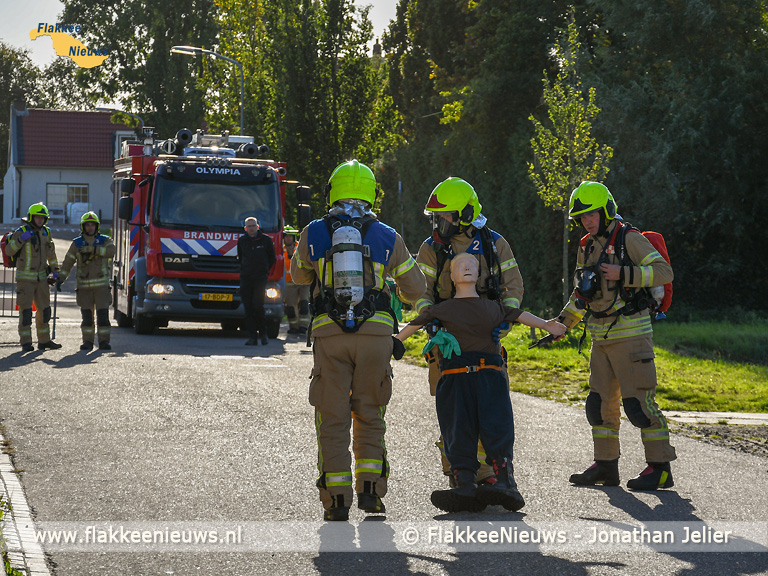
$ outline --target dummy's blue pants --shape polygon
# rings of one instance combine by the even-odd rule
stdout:
[[[512,460],[514,440],[514,420],[507,381],[502,371],[485,368],[474,372],[442,375],[437,385],[436,396],[436,407],[440,429],[443,437],[446,456],[453,469],[470,469],[476,472],[479,467],[477,459],[477,445],[479,436],[486,451],[486,462],[491,465],[495,461]],[[471,366],[492,365],[504,368],[501,355],[475,352],[464,352],[459,356],[455,356],[449,360],[443,359],[441,366],[442,371]]]

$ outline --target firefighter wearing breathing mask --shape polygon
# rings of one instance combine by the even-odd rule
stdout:
[[[589,393],[586,402],[586,415],[592,430],[595,462],[585,472],[571,475],[570,482],[577,485],[618,485],[620,402],[629,421],[640,430],[647,466],[639,476],[628,481],[627,486],[634,490],[653,490],[674,486],[669,463],[677,457],[670,443],[667,422],[655,401],[656,381],[651,321],[649,308],[634,304],[632,296],[644,287],[662,286],[674,279],[671,266],[641,233],[625,233],[623,243],[618,240],[623,225],[617,215],[617,205],[607,187],[599,183],[584,181],[574,190],[570,198],[569,215],[583,226],[588,234],[583,237],[577,255],[576,287],[559,318],[570,330],[583,318],[592,340],[590,363]]]
[[[347,520],[353,495],[357,493],[357,507],[367,513],[383,513],[389,467],[384,439],[386,407],[392,392],[391,355],[402,356],[402,344],[393,338],[398,326],[390,306],[390,292],[386,280],[388,275],[395,279],[400,299],[413,303],[425,290],[425,279],[396,230],[378,220],[372,209],[376,196],[376,181],[371,169],[353,159],[341,164],[333,171],[326,189],[329,212],[323,218],[313,221],[302,231],[291,264],[291,273],[294,283],[304,285],[315,283],[310,334],[314,339],[313,348],[314,363],[309,390],[309,402],[314,407],[318,449],[318,487],[325,520]],[[355,456],[354,490],[349,449],[351,425],[353,428],[353,449]]]
[[[519,308],[523,297],[523,280],[510,245],[502,236],[488,227],[486,218],[481,213],[481,205],[473,187],[462,178],[450,177],[437,185],[429,196],[424,213],[431,218],[433,231],[420,247],[417,257],[417,263],[426,277],[427,287],[417,302],[416,308],[419,313],[427,307],[452,297],[455,291],[450,275],[450,261],[456,254],[467,253],[474,255],[479,263],[479,275],[476,287],[479,297],[492,299],[510,308]],[[434,397],[440,374],[439,364],[441,359],[438,348],[434,347],[426,357],[428,363],[430,390]],[[480,442],[477,456],[480,466],[477,475],[477,482],[493,484],[497,478],[493,468],[487,464],[485,452]],[[452,469],[447,459],[441,438],[436,444],[440,449],[443,473],[450,478],[451,486],[455,485]],[[439,328],[432,326],[433,331]]]
[[[96,339],[100,350],[110,350],[111,327],[109,317],[109,309],[111,302],[110,279],[113,259],[116,253],[116,248],[111,238],[100,233],[100,221],[98,215],[93,212],[87,212],[82,216],[80,224],[81,235],[73,240],[63,262],[60,279],[57,284],[57,289],[66,280],[75,264],[77,265],[76,303],[81,309],[81,324],[82,342],[80,349],[84,351],[92,350]],[[96,315],[96,326],[94,326],[94,308]]]

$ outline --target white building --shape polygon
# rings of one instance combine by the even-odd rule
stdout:
[[[105,221],[112,221],[112,195],[111,188],[114,159],[119,156],[122,140],[134,138],[133,128],[122,124],[111,124],[111,112],[28,109],[22,104],[15,103],[11,108],[8,169],[4,178],[4,189],[0,191],[0,202],[3,223],[18,223],[20,218],[25,216],[29,205],[43,201],[50,211],[52,224],[66,222],[68,212],[75,208],[94,210]]]

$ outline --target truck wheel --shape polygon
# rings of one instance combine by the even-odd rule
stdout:
[[[154,331],[155,327],[155,323],[153,319],[141,314],[135,314],[133,323],[135,332],[142,335],[150,334]]]
[[[277,339],[279,334],[280,324],[280,320],[274,319],[268,319],[266,323],[267,325],[267,334],[270,339]]]
[[[132,327],[133,324],[132,319],[125,314],[120,311],[115,307],[115,318],[119,327],[128,328]]]

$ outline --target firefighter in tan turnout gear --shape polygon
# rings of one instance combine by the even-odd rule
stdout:
[[[6,247],[6,253],[16,258],[17,303],[20,311],[18,332],[23,353],[34,350],[31,331],[33,302],[37,308],[35,318],[38,343],[38,350],[58,349],[62,346],[51,339],[49,322],[51,318],[50,293],[49,285],[55,284],[59,276],[59,267],[55,252],[55,248],[50,229],[46,226],[49,216],[47,207],[42,202],[30,205],[25,223],[13,233]]]
[[[285,280],[286,284],[284,301],[289,324],[288,335],[306,334],[309,322],[309,286],[295,284],[291,276],[290,267],[291,260],[296,248],[296,239],[300,232],[294,228],[284,227],[284,246]]]
[[[519,308],[523,297],[523,280],[510,245],[501,235],[486,226],[486,219],[481,213],[481,205],[473,187],[461,178],[451,177],[437,185],[431,194],[425,207],[425,215],[431,216],[433,233],[420,247],[417,257],[417,263],[426,277],[427,288],[416,304],[417,312],[422,313],[427,307],[451,298],[455,290],[450,275],[450,262],[454,256],[463,253],[470,253],[478,260],[480,267],[476,288],[480,297],[494,300],[509,308]],[[436,346],[427,356],[431,395],[435,395],[440,373],[439,365],[441,358]],[[477,475],[478,482],[494,483],[495,471],[486,462],[486,454],[480,442],[477,456],[480,466]],[[453,481],[452,467],[447,460],[441,439],[435,444],[440,448],[443,473]]]
[[[313,296],[313,316],[310,329],[313,340],[314,364],[308,399],[315,408],[315,421],[318,444],[318,486],[326,520],[347,520],[353,493],[357,493],[358,508],[368,513],[381,513],[386,510],[381,499],[386,495],[389,466],[384,438],[386,408],[392,392],[392,373],[390,365],[397,325],[390,307],[390,294],[386,279],[388,274],[396,281],[400,298],[411,303],[424,293],[425,280],[402,239],[392,228],[379,221],[371,210],[376,197],[376,182],[371,169],[355,160],[340,164],[333,172],[326,189],[326,200],[330,207],[327,215],[310,223],[302,232],[291,265],[292,280],[298,284],[315,284]],[[351,424],[353,428],[353,450],[356,457],[354,491],[349,449]],[[400,341],[396,357],[403,355],[402,345]]]
[[[80,224],[81,235],[73,240],[63,262],[57,290],[66,279],[76,263],[77,271],[76,303],[81,309],[82,350],[93,350],[95,337],[101,350],[111,350],[109,308],[111,303],[110,280],[112,261],[116,252],[116,248],[111,238],[100,233],[100,220],[94,212],[88,212],[82,216]],[[96,326],[94,326],[94,308],[96,315]]]
[[[586,181],[574,190],[570,199],[569,216],[582,224],[588,233],[582,240],[578,253],[574,290],[559,319],[571,329],[584,317],[592,340],[589,383],[590,389],[586,402],[586,416],[592,427],[595,463],[582,473],[571,475],[570,482],[579,485],[618,485],[620,401],[630,422],[640,429],[648,467],[626,485],[633,490],[652,490],[674,486],[669,463],[677,457],[670,443],[667,422],[655,401],[656,379],[649,300],[644,288],[663,285],[673,280],[672,267],[644,236],[617,219],[617,206],[609,190],[602,184]]]

